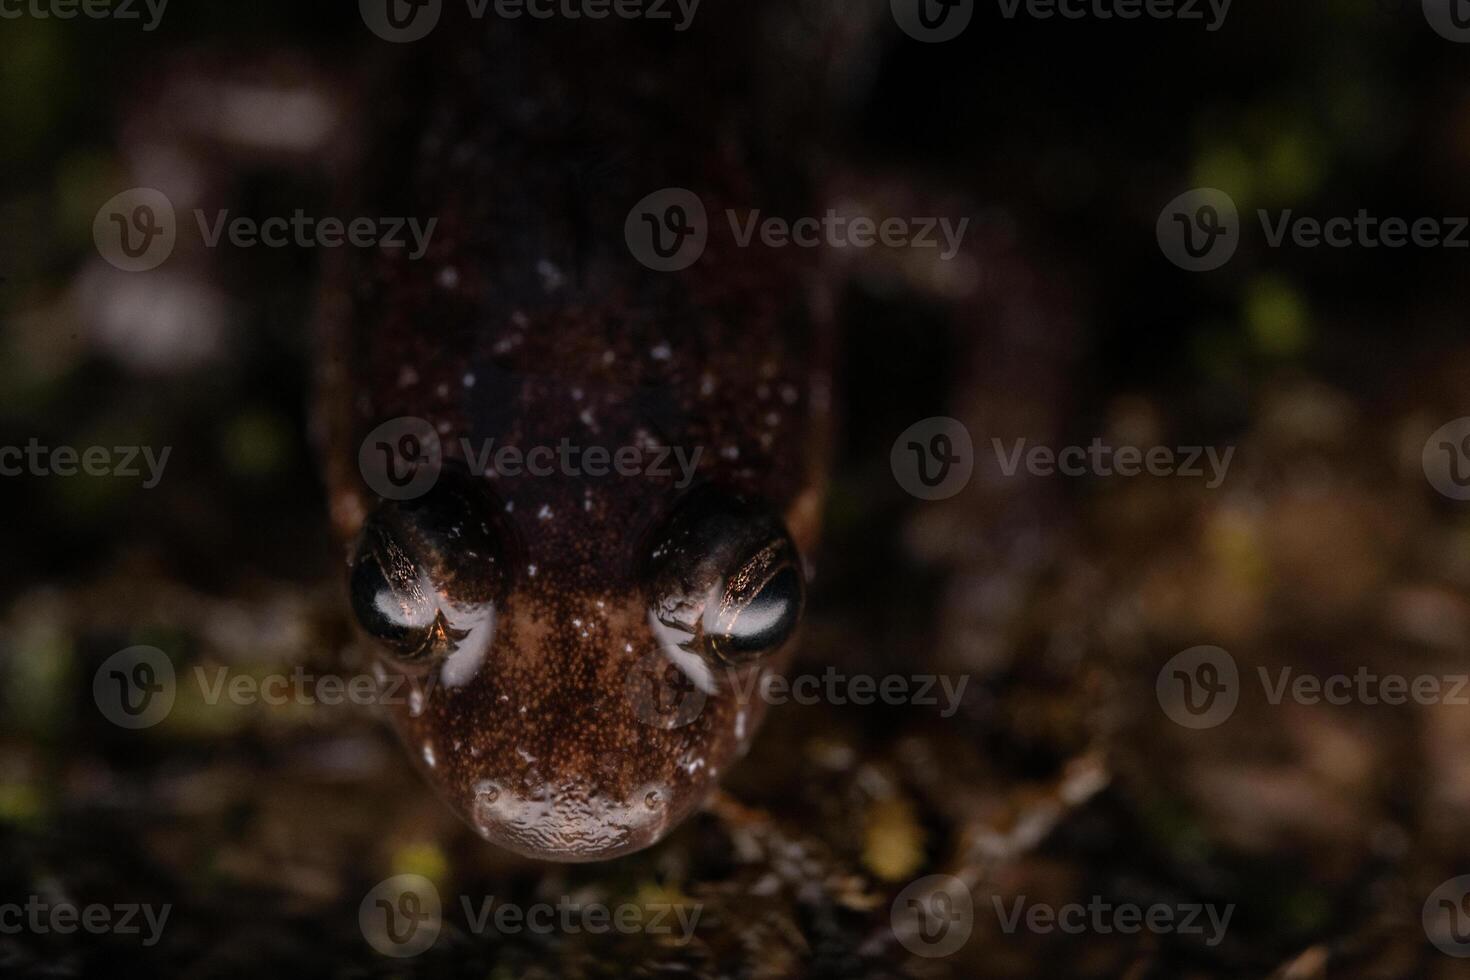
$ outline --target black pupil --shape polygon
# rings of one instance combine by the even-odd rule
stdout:
[[[730,651],[737,654],[757,654],[776,648],[788,639],[796,627],[801,601],[801,581],[795,568],[787,566],[770,579],[752,601],[742,609],[731,625],[727,638]]]

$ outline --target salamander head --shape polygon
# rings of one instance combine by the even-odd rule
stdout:
[[[388,698],[400,732],[430,779],[484,838],[527,856],[562,861],[602,860],[654,844],[700,804],[746,745],[764,713],[752,691],[760,673],[785,659],[802,610],[805,582],[801,558],[780,516],[769,506],[708,485],[674,496],[642,528],[614,527],[579,561],[597,566],[599,587],[560,573],[566,556],[537,554],[536,537],[497,499],[488,481],[448,465],[428,493],[414,500],[382,502],[366,519],[353,547],[350,572],[351,603],[361,628],[375,641],[388,691],[402,687],[402,697]]]

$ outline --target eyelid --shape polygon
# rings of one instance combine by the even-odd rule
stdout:
[[[721,627],[714,632],[722,633],[727,631],[744,608],[757,598],[766,585],[783,569],[791,564],[790,550],[785,540],[777,540],[769,543],[748,560],[728,582],[716,610],[714,622]]]

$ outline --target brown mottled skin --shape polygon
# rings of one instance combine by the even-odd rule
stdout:
[[[609,23],[512,27],[495,20],[439,29],[446,42],[409,53],[375,108],[388,135],[354,186],[362,213],[439,219],[427,256],[411,262],[403,249],[343,254],[324,291],[323,320],[328,353],[322,387],[333,520],[348,551],[378,502],[356,467],[363,434],[397,416],[422,417],[442,433],[445,459],[464,461],[461,439],[501,446],[672,446],[699,453],[694,485],[679,489],[677,466],[669,476],[482,475],[502,558],[483,573],[498,582],[493,643],[472,678],[446,684],[441,661],[406,665],[378,645],[385,676],[407,672],[424,702],[391,706],[395,726],[428,780],[489,841],[529,856],[568,862],[609,858],[652,845],[698,807],[745,748],[763,715],[759,698],[742,707],[723,668],[713,671],[719,686],[687,725],[655,725],[634,691],[648,664],[666,665],[649,616],[648,554],[676,506],[700,485],[731,491],[783,520],[807,572],[818,528],[828,429],[828,350],[821,294],[797,249],[738,248],[723,211],[805,214],[796,149],[739,89],[752,43],[744,19],[711,17],[688,34]],[[698,193],[711,219],[704,257],[683,272],[655,273],[636,262],[624,240],[624,220],[635,201],[669,185]],[[742,670],[778,669],[792,652],[787,641]]]

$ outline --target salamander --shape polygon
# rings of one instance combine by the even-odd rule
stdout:
[[[393,70],[373,111],[388,121],[349,182],[362,213],[438,220],[424,256],[415,262],[400,250],[342,250],[322,289],[323,364],[320,413],[327,432],[330,510],[346,556],[349,603],[378,671],[392,723],[429,784],[487,841],[529,857],[567,862],[607,859],[653,845],[699,807],[756,734],[764,713],[759,698],[740,699],[753,675],[782,668],[794,651],[820,523],[830,427],[830,333],[821,278],[790,252],[740,245],[723,228],[726,211],[801,209],[806,189],[794,143],[771,142],[778,124],[742,95],[741,18],[723,26],[731,57],[616,23],[512,29],[496,21],[438,30],[445,43],[422,46]],[[691,218],[687,211],[635,213],[637,203],[667,187],[694,194],[708,215],[705,251],[690,267],[664,272],[643,262],[629,241],[644,218],[659,232]]]

